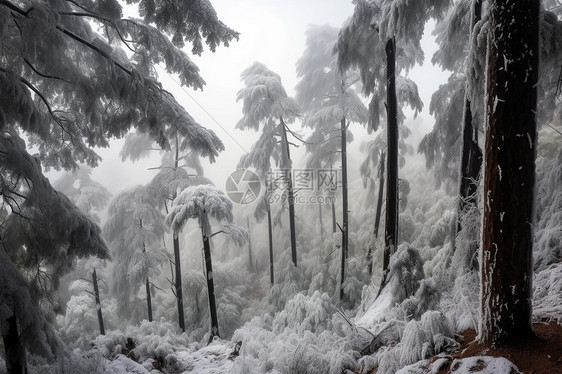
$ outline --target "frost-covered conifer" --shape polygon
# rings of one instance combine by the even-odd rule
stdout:
[[[297,62],[297,74],[301,79],[297,85],[297,101],[305,113],[303,120],[303,126],[313,128],[313,133],[308,140],[307,149],[312,152],[313,164],[326,167],[326,160],[332,160],[334,154],[339,151],[342,171],[342,237],[340,279],[340,299],[344,296],[343,284],[345,280],[345,272],[349,241],[347,159],[347,138],[349,125],[353,122],[366,124],[368,120],[368,112],[358,95],[352,88],[356,81],[353,73],[341,72],[338,68],[334,48],[337,38],[337,30],[329,26],[310,26],[307,31],[306,49],[303,55]]]
[[[210,246],[210,240],[213,235],[209,217],[226,226],[234,241],[241,244],[246,240],[246,236],[243,231],[232,225],[233,218],[232,211],[232,202],[222,191],[211,185],[199,185],[188,187],[181,191],[171,204],[170,210],[166,218],[166,224],[172,228],[175,238],[179,235],[187,221],[191,219],[197,219],[201,229],[205,262],[205,276],[207,280],[207,288],[211,320],[211,327],[210,340],[219,335],[219,330],[214,288],[214,279]]]
[[[0,139],[2,204],[10,207],[8,217],[1,224],[2,243],[10,255],[12,261],[4,266],[34,268],[40,261],[55,285],[76,256],[98,255],[107,258],[107,249],[99,234],[99,229],[62,195],[56,193],[42,176],[41,164],[46,167],[76,169],[81,162],[94,167],[100,159],[94,147],[108,147],[110,139],[124,136],[131,128],[149,134],[162,148],[169,148],[170,141],[179,135],[183,138],[182,146],[212,160],[224,148],[218,137],[198,124],[157,81],[153,65],[162,64],[168,72],[177,74],[182,84],[198,89],[204,85],[197,68],[182,48],[187,43],[191,44],[193,53],[200,54],[205,43],[212,50],[237,38],[238,34],[222,23],[208,0],[172,3],[163,1],[127,1],[138,6],[140,17],[124,18],[121,5],[117,0],[101,1],[34,1],[0,0]],[[13,304],[1,299],[2,310],[13,310]],[[32,146],[38,158],[31,157],[28,151]],[[20,250],[25,244],[26,254],[22,255]],[[23,136],[29,144],[29,148],[24,144]]]
[[[300,114],[300,109],[294,100],[288,96],[281,82],[281,77],[259,62],[255,62],[241,73],[241,77],[245,87],[237,93],[237,101],[242,100],[243,104],[243,116],[235,126],[241,129],[251,129],[262,132],[259,139],[250,152],[242,157],[239,166],[245,168],[252,167],[256,168],[261,176],[265,177],[270,170],[272,157],[283,172],[283,180],[275,182],[284,186],[289,208],[289,225],[291,240],[292,262],[296,267],[297,263],[296,238],[294,203],[294,195],[292,181],[290,150],[290,145],[288,141],[287,132],[295,135],[288,127]],[[277,142],[276,136],[280,136],[280,142]],[[272,188],[271,184],[266,188]]]
[[[112,249],[114,264],[112,280],[112,291],[118,302],[118,311],[120,316],[127,319],[140,320],[144,314],[140,309],[140,299],[137,295],[142,285],[144,289],[140,294],[147,299],[148,321],[152,321],[152,313],[151,292],[155,291],[148,280],[158,274],[158,269],[168,258],[167,254],[162,247],[164,231],[164,216],[158,208],[156,194],[147,186],[138,186],[132,190],[121,193],[112,200],[108,210],[108,218],[104,226],[104,234]]]

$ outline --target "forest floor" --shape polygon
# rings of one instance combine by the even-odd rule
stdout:
[[[471,329],[464,331],[458,340],[461,346],[458,352],[450,355],[438,372],[438,374],[454,373],[454,369],[451,365],[454,359],[459,359],[477,356],[482,356],[503,357],[515,364],[522,373],[529,374],[558,374],[562,373],[562,326],[555,322],[545,323],[534,323],[533,327],[536,337],[522,340],[498,347],[480,344],[475,340],[476,336],[476,332]],[[478,368],[474,368],[474,372],[478,373]]]

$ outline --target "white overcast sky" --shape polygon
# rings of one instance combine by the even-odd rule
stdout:
[[[231,44],[228,48],[221,46],[214,54],[206,49],[201,57],[193,57],[207,84],[202,92],[181,88],[165,75],[160,77],[166,87],[196,120],[204,126],[213,130],[223,141],[226,147],[215,163],[206,167],[205,172],[221,190],[228,175],[234,170],[241,155],[250,149],[257,136],[254,132],[243,132],[233,128],[242,115],[241,106],[235,99],[237,91],[241,88],[240,73],[255,61],[260,61],[279,74],[289,95],[293,96],[297,81],[295,66],[304,49],[306,26],[328,24],[339,28],[353,12],[353,4],[349,0],[211,0],[220,19],[230,27],[240,32],[240,40]],[[116,141],[111,149],[100,152],[104,160],[94,172],[93,177],[108,188],[114,195],[130,187],[148,182],[156,172],[146,170],[158,164],[159,156],[134,163],[122,163],[118,155],[122,142]],[[447,77],[427,62],[424,67],[416,68],[410,72],[410,77],[418,84],[424,105],[423,113],[413,122],[406,120],[414,134],[426,133],[432,126],[432,119],[428,114],[430,96]],[[364,131],[352,130],[357,135],[350,147],[350,165],[356,165],[360,162],[359,145],[369,139]],[[432,27],[426,27],[423,44],[428,62],[436,47],[430,34]],[[297,157],[301,150],[293,150]]]

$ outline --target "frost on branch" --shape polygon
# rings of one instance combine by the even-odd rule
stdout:
[[[210,185],[189,186],[178,194],[173,202],[169,213],[166,218],[166,224],[174,230],[174,236],[178,234],[189,219],[199,219],[203,214],[214,218],[220,222],[230,223],[233,221],[232,208],[232,203],[228,197],[220,190],[214,186]],[[209,234],[210,227],[202,227],[203,231]],[[200,221],[203,224],[205,220]]]
[[[39,307],[39,301],[45,301],[46,308],[51,301],[53,309],[59,308],[57,301],[50,297],[58,287],[60,277],[70,270],[73,264],[73,259],[93,255],[103,258],[109,258],[107,245],[101,236],[101,230],[65,196],[53,189],[49,182],[42,174],[38,160],[27,153],[24,141],[15,133],[2,128],[0,136],[0,179],[2,186],[3,208],[9,207],[10,213],[5,216],[1,226],[2,262],[5,271],[1,272],[6,286],[0,301],[0,308],[4,317],[9,317],[15,313],[19,321],[23,338],[31,349],[47,355],[51,354],[46,347],[56,343],[50,328]],[[15,267],[13,260],[16,260],[27,279]]]
[[[246,87],[238,91],[236,99],[238,101],[242,100],[243,106],[243,116],[236,125],[237,128],[242,129],[250,128],[256,130],[263,124],[270,120],[278,121],[281,117],[285,123],[292,123],[296,117],[300,116],[300,109],[293,99],[288,96],[281,82],[281,77],[277,74],[270,70],[263,64],[259,62],[254,62],[251,66],[244,70],[241,75],[242,80]]]

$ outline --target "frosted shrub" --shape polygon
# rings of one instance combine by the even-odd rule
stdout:
[[[561,323],[562,323],[562,263],[551,264],[550,266],[536,275],[533,283],[534,287],[533,300],[533,307],[534,317],[539,318],[543,318]]]
[[[400,368],[426,358],[430,357],[443,351],[447,351],[459,347],[454,338],[454,335],[447,319],[441,312],[433,311],[428,311],[421,316],[421,320],[412,319],[406,324],[404,328],[398,344],[392,346],[389,341],[384,342],[385,345],[379,348],[373,357],[361,359],[362,363],[367,369],[378,365],[378,374],[393,374]],[[384,335],[385,331],[393,331],[383,326],[379,331],[377,338]],[[396,325],[395,322],[389,320],[388,326]]]
[[[347,262],[346,277],[343,285],[345,297],[345,303],[344,307],[347,309],[353,309],[360,304],[363,286],[367,284],[369,280],[369,278],[364,260],[354,257],[349,257]]]
[[[307,331],[319,333],[327,329],[332,329],[331,316],[336,311],[328,294],[317,291],[312,295],[307,297],[302,293],[295,294],[295,297],[287,302],[285,309],[276,315],[273,321],[273,325],[274,331],[281,332],[287,327],[295,328],[298,333],[303,333]]]
[[[478,250],[481,239],[480,231],[481,227],[481,212],[479,208],[471,204],[471,208],[460,216],[462,228],[457,235],[455,245],[455,251],[452,258],[451,264],[454,275],[459,276],[465,274],[470,271],[479,269],[478,262]]]
[[[398,247],[397,252],[392,256],[390,261],[388,278],[390,279],[391,293],[393,296],[393,304],[400,303],[407,298],[415,294],[419,286],[421,280],[425,278],[423,267],[423,263],[418,250],[407,244],[403,244]]]
[[[548,161],[536,162],[540,165],[543,165],[537,174],[536,201],[536,212],[534,256],[534,267],[535,271],[544,270],[549,265],[562,257],[562,242],[560,238],[562,237],[562,190],[556,187],[562,183],[562,151],[557,158]]]
[[[427,333],[422,327],[421,323],[415,320],[411,320],[406,326],[404,332],[401,343],[400,363],[401,367],[418,361],[429,356],[433,355],[432,346],[429,344],[430,338]]]
[[[452,327],[455,332],[463,331],[469,328],[477,329],[477,325],[479,302],[480,279],[477,271],[473,271],[461,276],[457,277],[454,281],[452,290],[448,292],[444,292],[441,302],[441,307],[450,322]]]
[[[94,349],[99,351],[102,356],[110,360],[114,359],[125,350],[130,351],[139,363],[157,361],[174,372],[180,372],[187,369],[182,366],[182,362],[177,357],[176,352],[186,350],[194,351],[199,346],[195,343],[190,342],[186,333],[181,334],[176,325],[168,322],[149,322],[145,320],[140,326],[135,326],[129,327],[126,334],[118,330],[112,331],[108,331],[105,336],[99,336],[92,342]],[[134,344],[134,349],[129,343],[130,338]]]

